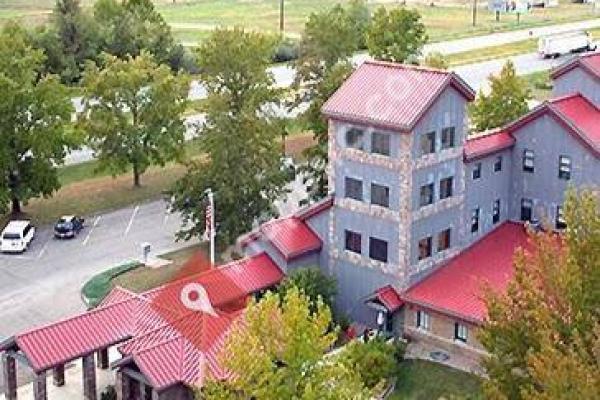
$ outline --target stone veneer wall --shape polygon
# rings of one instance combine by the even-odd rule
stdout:
[[[430,316],[430,329],[426,331],[416,327],[416,314],[419,308],[408,304],[404,309],[405,314],[404,325],[404,336],[414,342],[430,346],[434,348],[443,350],[451,354],[458,355],[476,361],[478,361],[487,354],[477,338],[478,325],[468,322],[456,319],[440,313],[429,310],[425,310]],[[454,340],[455,322],[459,322],[467,326],[468,332],[466,343]]]
[[[411,237],[410,220],[411,216],[412,168],[411,150],[413,143],[412,135],[399,133],[400,140],[398,157],[391,157],[374,154],[359,150],[346,148],[337,144],[337,134],[338,122],[330,118],[328,129],[328,151],[329,161],[327,169],[329,187],[334,189],[336,180],[335,171],[335,165],[342,160],[355,161],[364,164],[392,170],[397,172],[398,182],[389,182],[390,187],[397,185],[400,193],[399,200],[399,211],[395,211],[368,203],[344,198],[342,194],[334,197],[334,206],[329,219],[329,268],[331,274],[338,260],[344,260],[359,266],[378,270],[385,274],[394,276],[394,286],[399,290],[405,289],[409,283],[409,274]],[[368,256],[355,254],[347,251],[339,251],[337,247],[340,238],[336,236],[335,208],[346,209],[353,212],[362,213],[372,217],[394,222],[399,227],[398,244],[398,265],[371,260]]]

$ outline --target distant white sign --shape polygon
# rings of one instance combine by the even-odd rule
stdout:
[[[523,14],[528,13],[531,6],[529,0],[488,0],[488,9],[493,12],[502,12],[519,14]]]

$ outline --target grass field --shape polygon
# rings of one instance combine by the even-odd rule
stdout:
[[[481,34],[584,19],[594,18],[591,4],[574,4],[567,0],[562,0],[560,8],[534,9],[522,17],[519,25],[515,15],[502,15],[500,22],[496,22],[494,16],[484,6],[479,9],[477,27],[472,26],[472,10],[470,1],[457,1],[450,4],[433,1],[436,6],[429,6],[430,0],[409,2],[409,7],[415,7],[420,11],[426,24],[431,41],[437,41]],[[238,25],[267,32],[277,32],[279,24],[279,0],[175,0],[156,0],[155,4],[168,22],[173,24],[175,35],[184,42],[194,42],[204,39],[209,31],[216,26],[229,26]],[[55,0],[0,0],[0,22],[13,18],[25,20],[29,24],[34,24],[44,20],[53,6]],[[349,0],[288,0],[285,4],[286,22],[286,33],[296,37],[301,33],[307,16],[311,13],[339,3],[345,4]],[[387,7],[398,7],[398,3],[387,2],[369,2],[371,9],[383,4]],[[93,4],[94,0],[82,0],[82,4],[88,7]]]
[[[465,399],[476,400],[483,399],[483,395],[481,391],[481,380],[476,376],[435,363],[421,360],[407,360],[402,363],[399,376],[397,380],[396,390],[388,400],[427,400],[450,399]]]

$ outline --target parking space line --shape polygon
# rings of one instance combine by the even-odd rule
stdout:
[[[124,235],[127,236],[130,230],[133,223],[135,217],[139,210],[139,205],[137,205],[134,209],[129,221],[129,222],[126,228]]]
[[[93,224],[83,242],[82,245],[85,246],[89,240],[92,233],[94,229],[98,224],[101,218],[101,216],[98,216],[95,220]]]
[[[48,242],[47,240],[38,254],[36,258],[39,259],[43,256],[47,248],[48,244],[50,241],[49,239]]]
[[[165,215],[163,221],[163,225],[166,225],[167,222],[169,217],[169,212],[167,212],[169,211],[165,212]]]

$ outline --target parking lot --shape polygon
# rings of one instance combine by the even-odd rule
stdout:
[[[151,243],[153,252],[163,252],[189,245],[189,243],[175,241],[174,236],[180,226],[180,220],[176,215],[168,214],[164,202],[156,201],[100,215],[87,217],[84,228],[76,238],[67,240],[54,239],[51,226],[38,227],[35,238],[28,250],[22,254],[0,254],[0,339],[33,326],[65,317],[83,309],[83,304],[79,299],[79,292],[83,283],[93,275],[109,267],[141,256],[141,245],[145,242]]]

